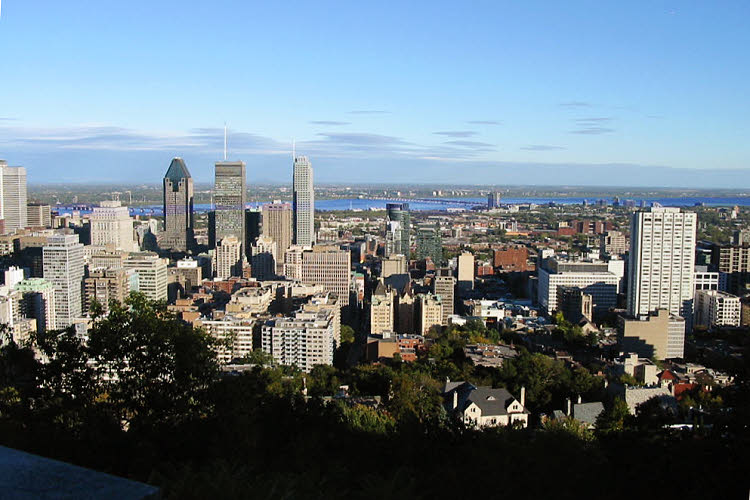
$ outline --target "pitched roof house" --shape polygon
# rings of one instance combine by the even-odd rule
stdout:
[[[504,388],[496,389],[489,387],[477,387],[468,382],[452,382],[448,379],[443,391],[447,411],[462,419],[466,425],[481,427],[490,427],[505,426],[518,422],[525,428],[528,424],[529,411],[524,407],[526,389],[522,388],[520,401]]]

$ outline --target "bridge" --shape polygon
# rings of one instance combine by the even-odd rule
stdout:
[[[487,204],[480,201],[473,201],[450,199],[420,198],[381,197],[364,197],[360,199],[365,199],[390,202],[402,202],[406,203],[413,202],[438,204],[439,205],[462,205],[470,207],[482,206]]]

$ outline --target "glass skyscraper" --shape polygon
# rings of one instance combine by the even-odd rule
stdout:
[[[399,229],[396,235],[396,239],[394,242],[394,253],[405,255],[408,260],[410,253],[410,237],[411,223],[408,203],[386,203],[387,217],[389,222],[396,222],[399,224],[393,226]]]
[[[219,243],[224,237],[234,236],[241,242],[243,255],[246,238],[245,221],[245,208],[247,200],[246,189],[246,164],[241,161],[222,161],[215,164],[214,202],[215,206],[215,243]]]

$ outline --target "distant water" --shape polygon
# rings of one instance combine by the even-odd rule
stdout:
[[[707,206],[750,206],[750,196],[746,197],[694,197],[633,199],[639,207],[642,200],[649,206],[653,203],[658,203],[664,206],[678,207],[693,206],[697,204],[703,204]],[[384,210],[387,203],[393,203],[393,201],[385,200],[353,198],[349,199],[316,200],[315,209],[324,211],[345,210]],[[449,199],[442,198],[438,202],[408,201],[411,210],[422,211],[444,211],[448,209],[469,209],[473,205],[486,206],[486,198],[471,198]],[[600,199],[605,199],[610,206],[613,202],[613,198],[596,198],[570,197],[560,198],[546,197],[522,198],[502,198],[502,204],[526,204],[531,203],[539,205],[550,203],[561,205],[583,204],[585,200],[594,205]],[[142,207],[135,207],[130,210],[132,215],[162,215],[163,210],[161,205],[151,205]],[[204,212],[210,210],[211,206],[207,204],[195,204],[195,212]],[[80,207],[72,205],[65,206],[61,205],[56,207],[59,211],[70,211]],[[265,202],[248,203],[249,207],[257,208]],[[82,214],[91,210],[86,208],[81,208]],[[626,198],[620,198],[622,204]]]

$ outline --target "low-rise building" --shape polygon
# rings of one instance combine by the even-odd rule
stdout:
[[[524,428],[528,426],[528,420],[530,413],[525,407],[525,388],[521,389],[521,399],[516,398],[505,388],[494,389],[489,387],[475,386],[468,382],[452,382],[448,380],[443,390],[443,395],[447,411],[463,421],[466,425],[480,428],[487,427],[496,427],[512,425],[519,425]]]

